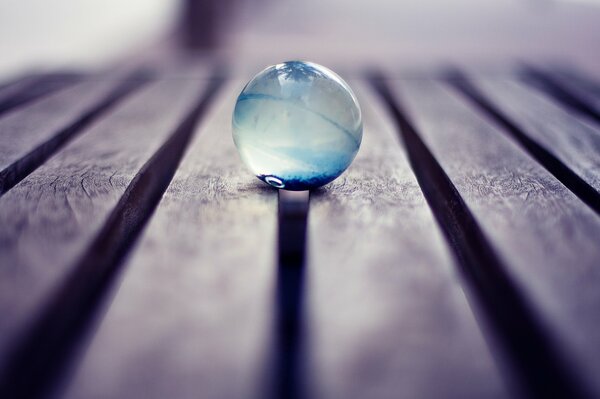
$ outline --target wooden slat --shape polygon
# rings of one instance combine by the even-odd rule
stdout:
[[[9,189],[47,158],[51,156],[64,143],[85,129],[92,120],[108,108],[106,104],[114,103],[142,82],[131,82],[109,79],[84,82],[55,94],[3,117],[0,121],[0,196]]]
[[[556,104],[538,92],[509,79],[479,79],[475,82],[495,104],[499,109],[520,126],[523,131],[554,154],[563,162],[600,193],[600,130],[591,123]]]
[[[3,117],[0,121],[0,170],[5,168],[21,158],[42,142],[47,140],[54,135],[57,131],[75,118],[86,108],[98,100],[99,96],[103,94],[113,86],[115,82],[107,81],[85,82],[55,94]]]
[[[554,68],[547,73],[549,73],[562,84],[569,88],[574,94],[592,106],[597,110],[600,110],[600,83],[592,77],[586,75],[578,70],[565,68]]]
[[[28,103],[38,99],[46,95],[69,86],[80,80],[81,76],[70,73],[56,73],[52,74],[48,74],[26,77],[3,89],[0,93],[0,115],[15,109]]]
[[[600,214],[600,195],[598,191],[551,151],[546,147],[535,140],[520,125],[512,119],[479,89],[459,72],[447,81],[459,92],[477,109],[496,124],[505,133],[522,147],[533,158],[574,194],[598,214]]]
[[[155,84],[130,98],[96,125],[86,134],[74,140],[53,158],[6,194],[0,200],[0,311],[3,316],[0,321],[0,376],[7,372],[7,362],[14,359],[8,354],[20,344],[20,338],[40,316],[39,312],[50,300],[54,292],[89,246],[132,180],[140,169],[166,140],[186,114],[205,82],[167,81]],[[96,257],[104,256],[101,251]]]
[[[9,80],[3,81],[0,85],[0,103],[17,93],[21,90],[35,78],[35,76],[27,75],[23,75]]]
[[[273,311],[277,202],[277,192],[259,181],[241,164],[231,137],[231,112],[242,82],[235,82],[226,87],[206,120],[197,131],[197,135],[132,256],[115,297],[65,397],[158,398],[232,398],[265,397],[260,389],[261,377],[267,362],[268,334]]]
[[[549,333],[561,346],[559,350],[567,362],[564,366],[577,372],[595,394],[600,393],[600,387],[596,376],[600,370],[600,336],[597,332],[598,316],[600,312],[600,297],[597,289],[600,279],[598,238],[600,234],[600,219],[577,198],[486,119],[477,113],[465,99],[440,83],[430,82],[398,82],[394,85],[403,99],[420,134],[456,187],[508,269],[508,273],[514,280],[526,299],[540,315],[543,324],[550,327]]]
[[[364,114],[364,138],[359,154],[350,169],[336,181],[312,194],[308,228],[307,313],[306,317],[308,372],[314,390],[306,397],[343,398],[437,397],[504,397],[507,393],[462,290],[455,266],[394,132],[394,127],[381,102],[363,86],[356,84]]]
[[[557,76],[542,69],[531,67],[525,67],[521,72],[521,76],[524,81],[547,95],[559,103],[571,109],[572,111],[581,115],[585,118],[596,123],[600,123],[600,111],[593,102],[588,101],[589,99],[587,95],[582,96],[578,90],[574,90],[570,84],[561,79]]]

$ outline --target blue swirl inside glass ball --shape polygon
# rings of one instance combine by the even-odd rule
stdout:
[[[336,74],[327,68],[310,62],[290,61],[268,67],[253,78],[243,89],[237,100],[233,115],[233,139],[242,159],[258,178],[274,187],[289,190],[307,190],[327,184],[339,176],[350,165],[358,151],[362,137],[362,118],[358,101],[348,85]]]

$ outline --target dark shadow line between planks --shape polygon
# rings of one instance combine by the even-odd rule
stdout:
[[[71,123],[57,132],[54,136],[37,146],[27,154],[10,165],[0,172],[0,197],[7,192],[39,167],[70,141],[80,134],[96,120],[131,94],[150,81],[150,74],[142,71],[136,71],[122,81],[105,97],[85,111]]]
[[[482,111],[515,141],[541,165],[591,209],[600,215],[600,193],[579,176],[552,153],[527,135],[524,130],[502,113],[496,105],[490,100],[463,74],[459,71],[454,70],[446,73],[446,82]]]
[[[0,115],[45,96],[74,84],[82,80],[83,75],[75,73],[52,73],[35,77],[29,82],[24,84],[22,88],[15,93],[0,101]],[[14,83],[10,82],[4,86],[7,87],[11,86]],[[26,78],[20,78],[21,81]]]
[[[279,190],[278,203],[278,262],[274,316],[274,363],[270,373],[272,379],[271,390],[271,398],[276,399],[300,399],[305,397],[304,391],[303,366],[304,361],[303,352],[303,315],[306,245],[306,234],[309,205],[309,191],[291,191]]]
[[[571,109],[581,114],[594,120],[595,122],[600,123],[600,112],[593,107],[571,90],[549,74],[543,71],[529,65],[524,65],[519,69],[518,74],[523,81],[530,86],[538,90]]]
[[[49,397],[55,392],[64,378],[78,349],[111,287],[122,268],[125,258],[150,218],[172,179],[195,130],[197,124],[224,81],[222,76],[211,80],[189,113],[166,141],[137,173],[94,240],[79,260],[75,263],[71,273],[41,311],[40,316],[16,345],[8,363],[7,373],[0,379],[0,398]]]
[[[485,321],[501,349],[500,353],[511,367],[511,380],[519,391],[527,397],[584,397],[588,396],[557,351],[557,347],[526,299],[506,272],[506,268],[494,250],[452,182],[420,137],[405,113],[397,98],[388,87],[382,74],[375,72],[368,75],[371,85],[384,101],[398,128],[398,134],[407,152],[409,161],[424,195],[453,253],[466,284],[465,291],[474,309],[481,309]]]

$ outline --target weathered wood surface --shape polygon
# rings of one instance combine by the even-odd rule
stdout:
[[[520,126],[523,131],[555,155],[589,184],[600,192],[600,130],[594,124],[564,109],[538,91],[532,89],[511,79],[479,79],[474,81],[496,105],[499,109]]]
[[[183,398],[266,397],[261,385],[268,366],[267,360],[271,346],[270,327],[275,305],[274,289],[276,264],[277,192],[254,178],[242,165],[232,140],[230,127],[232,108],[243,82],[235,82],[227,85],[213,105],[210,116],[197,130],[195,139],[127,264],[122,281],[65,397],[159,398],[172,397]]]
[[[0,168],[3,169],[22,157],[42,142],[52,137],[56,131],[75,118],[88,106],[98,100],[98,93],[102,93],[113,85],[108,81],[98,81],[96,82],[84,82],[49,96],[34,103],[14,111],[8,115],[4,115],[0,120]]]
[[[308,253],[306,297],[307,303],[306,327],[309,367],[316,391],[307,397],[343,398],[442,397],[504,397],[508,394],[461,288],[461,282],[450,254],[423,196],[396,135],[394,126],[381,103],[365,85],[355,81],[353,87],[360,87],[359,96],[364,114],[364,137],[359,154],[349,170],[337,180],[312,194],[308,230]]]
[[[52,149],[44,150],[43,146],[51,147],[48,143],[61,138],[61,134],[78,120],[83,113],[97,104],[121,82],[110,79],[99,79],[80,83],[70,88],[65,89],[4,116],[0,120],[0,195],[12,185],[26,163],[35,163],[37,159],[46,155]],[[39,154],[32,154],[33,150],[38,150]]]
[[[454,184],[508,269],[509,274],[560,345],[559,349],[567,361],[566,365],[577,372],[597,396],[600,392],[600,386],[596,377],[600,372],[600,336],[597,332],[600,298],[597,287],[600,282],[600,270],[597,263],[600,258],[600,218],[533,160],[484,117],[478,114],[461,95],[440,83],[428,81],[420,82],[395,82],[395,87],[423,139]]]
[[[291,377],[277,369],[290,349],[280,345],[281,290],[282,259],[277,254],[277,193],[254,178],[239,161],[230,134],[230,115],[242,81],[230,82],[211,106],[155,213],[143,209],[151,220],[123,264],[117,285],[103,285],[104,312],[95,318],[97,331],[74,333],[83,339],[71,379],[57,395],[68,398],[95,397],[273,397],[273,379],[294,377],[298,398],[479,397],[504,397],[516,395],[514,373],[484,316],[486,311],[461,269],[459,256],[437,213],[435,219],[411,168],[417,170],[383,101],[362,82],[353,81],[363,108],[365,125],[364,142],[355,162],[337,181],[311,193],[305,258],[294,272],[305,276],[297,288],[293,350],[300,360]],[[557,180],[478,107],[445,83],[419,80],[390,82],[419,134],[456,187],[516,287],[539,318],[565,363],[595,395],[600,395],[600,336],[597,332],[599,308],[600,217]],[[145,166],[166,149],[175,128],[183,123],[205,85],[206,68],[196,71],[191,60],[165,66],[167,79],[152,83],[125,99],[0,198],[0,378],[10,364],[12,350],[35,323],[84,256],[108,256],[93,245],[120,206],[140,207],[141,199],[127,189],[144,183]],[[495,80],[481,78],[473,82],[513,122],[597,190],[600,186],[600,135],[597,125],[544,93],[513,79]],[[114,89],[115,81],[104,79],[80,83],[11,111],[0,118],[0,168],[16,162]],[[88,309],[74,304],[68,311]]]
[[[244,392],[257,392],[261,366],[268,365],[270,332],[267,328],[276,305],[269,300],[273,291],[275,206],[274,193],[246,174],[238,161],[229,134],[229,121],[234,90],[222,98],[213,119],[204,124],[134,254],[122,283],[68,393],[69,397],[162,397],[176,393],[180,397],[244,396]],[[383,114],[367,113],[367,135],[357,163],[343,182],[314,195],[310,229],[307,301],[308,361],[316,366],[315,375],[308,375],[309,391],[319,397],[374,394],[378,397],[392,397],[398,390],[424,396],[431,394],[505,396],[506,392],[454,274],[452,262],[388,123],[377,121]],[[381,376],[367,373],[357,380],[354,368],[369,363],[363,356],[374,356],[391,351],[389,362],[394,365]],[[395,281],[381,292],[365,281],[381,284],[381,276],[359,266],[375,262],[387,272],[384,281],[393,276]],[[367,174],[383,167],[384,173],[394,176],[394,190],[377,180],[364,184]],[[372,201],[377,213],[368,212],[350,226],[343,224],[356,210]],[[380,240],[382,251],[362,251],[360,244],[369,246]],[[372,236],[364,242],[350,227],[361,229]],[[156,302],[154,317],[137,317]],[[374,355],[359,345],[383,345]],[[223,281],[227,291],[215,292],[215,278]],[[359,306],[364,312],[343,318],[350,308],[354,313]],[[432,372],[443,381],[430,385]],[[376,324],[368,313],[375,311],[380,315]],[[336,340],[342,331],[349,336],[341,343]],[[402,200],[410,203],[411,207],[397,206]],[[387,332],[391,340],[380,339]],[[425,269],[433,266],[433,274]]]
[[[196,97],[204,82],[167,81],[154,84],[130,98],[87,132],[76,139],[0,199],[0,312],[3,316],[0,321],[0,371],[4,371],[10,352],[30,325],[40,316],[39,312],[74,264],[90,244],[128,186],[140,169],[165,141],[189,109],[192,99]]]

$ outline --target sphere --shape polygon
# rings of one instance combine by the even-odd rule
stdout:
[[[346,82],[331,70],[312,62],[290,61],[268,67],[258,74],[244,87],[237,100],[233,114],[233,138],[242,160],[259,179],[277,188],[289,190],[307,190],[327,184],[344,172],[357,154],[362,138],[362,120],[361,111],[356,97]]]

